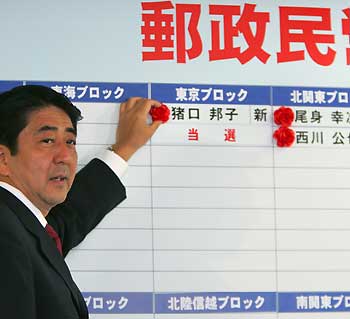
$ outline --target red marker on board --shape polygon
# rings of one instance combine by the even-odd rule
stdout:
[[[153,105],[149,112],[152,118],[152,121],[161,121],[164,123],[168,121],[169,120],[170,112],[169,108],[164,104],[159,105],[158,107],[154,106]]]

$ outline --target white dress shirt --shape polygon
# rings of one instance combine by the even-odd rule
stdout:
[[[114,173],[120,178],[127,171],[128,165],[126,161],[125,161],[118,155],[112,151],[107,150],[96,157],[109,166]],[[42,225],[42,226],[46,228],[47,222],[45,218],[38,208],[32,204],[30,200],[19,190],[11,185],[7,183],[0,181],[0,187],[2,187],[11,193],[15,196],[29,209]]]

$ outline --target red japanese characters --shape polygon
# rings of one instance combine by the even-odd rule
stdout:
[[[152,107],[149,113],[150,113],[151,116],[153,121],[161,121],[164,123],[168,121],[169,120],[170,112],[169,108],[164,104],[162,104],[158,107]]]
[[[294,143],[295,137],[295,132],[291,129],[289,127],[292,123],[294,119],[294,113],[292,109],[284,106],[281,106],[281,107],[274,111],[274,123],[281,126],[274,132],[273,137],[276,139],[278,148],[279,147],[289,147]]]
[[[187,3],[179,3],[171,1],[153,1],[151,2],[141,2],[142,8],[142,61],[165,60],[174,60],[178,63],[185,63],[206,54],[209,61],[236,59],[243,65],[255,59],[265,64],[270,60],[272,54],[277,54],[277,63],[285,63],[311,60],[315,63],[322,66],[329,66],[333,64],[338,53],[335,44],[341,37],[336,38],[334,27],[338,23],[332,20],[332,11],[337,10],[330,7],[288,6],[279,6],[279,17],[268,11],[261,5],[246,3],[242,5],[209,3],[206,8],[203,4]],[[280,50],[276,52],[269,50],[264,46],[265,42],[271,40],[272,27],[269,34],[269,25],[275,17],[279,18],[279,30],[272,30],[279,33]],[[345,17],[341,20],[341,35],[348,37],[350,33],[350,10],[347,6],[342,11]],[[345,48],[347,66],[350,64],[350,47]],[[208,34],[201,34],[200,24],[207,26]],[[209,12],[208,19],[204,12]]]
[[[327,45],[326,53],[322,53],[317,44],[335,44],[335,34],[320,33],[325,30],[331,31],[331,8],[301,7],[279,7],[280,14],[281,51],[277,53],[277,63],[285,62],[305,60],[305,50],[291,50],[291,43],[303,43],[312,60],[318,64],[324,66],[332,65],[337,52]],[[301,18],[297,20],[294,19],[295,16],[304,17],[312,17],[319,20]],[[298,29],[298,36],[292,31]]]
[[[295,137],[295,132],[291,129],[289,127],[281,126],[274,132],[273,137],[276,139],[278,148],[279,147],[289,147],[294,143]]]

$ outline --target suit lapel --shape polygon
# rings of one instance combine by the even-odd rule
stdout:
[[[72,279],[70,272],[63,258],[60,254],[55,245],[33,213],[18,199],[12,194],[0,186],[0,199],[7,204],[7,205],[19,219],[27,230],[39,241],[42,254],[61,277],[69,288],[72,294],[74,302],[76,306],[83,318],[88,317],[85,303],[79,290]]]

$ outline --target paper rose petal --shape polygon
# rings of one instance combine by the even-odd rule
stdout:
[[[161,121],[164,123],[168,121],[169,120],[170,112],[169,108],[164,104],[161,104],[161,105],[157,107],[153,106],[150,110],[150,112],[149,112],[151,116],[153,121]]]
[[[287,107],[281,106],[281,107],[274,111],[274,120],[275,124],[285,126],[290,126],[292,123],[294,119],[294,113],[292,109]]]
[[[282,126],[275,130],[275,131],[273,135],[273,138],[276,139],[278,148],[279,147],[289,147],[294,143],[295,139],[295,132],[291,129],[287,127],[283,126]]]

